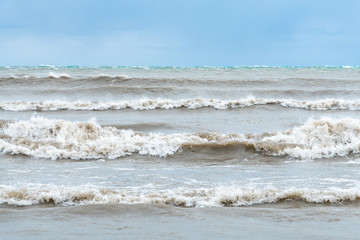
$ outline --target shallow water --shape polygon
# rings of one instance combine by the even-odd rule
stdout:
[[[300,203],[283,203],[276,205],[257,206],[238,208],[176,208],[168,206],[134,205],[101,205],[62,207],[2,208],[0,211],[5,217],[0,220],[0,229],[3,235],[13,239],[46,239],[50,237],[56,239],[112,239],[116,238],[127,239],[167,239],[171,238],[178,239],[235,239],[239,238],[252,239],[282,239],[291,237],[293,239],[357,239],[360,232],[358,228],[352,226],[358,222],[360,217],[359,206],[304,206]]]

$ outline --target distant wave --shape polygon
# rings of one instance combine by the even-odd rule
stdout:
[[[50,73],[48,76],[48,78],[56,79],[61,78],[68,79],[72,79],[72,78],[69,74],[63,73]]]
[[[22,206],[44,204],[56,204],[65,206],[81,204],[156,204],[186,207],[236,207],[260,204],[276,203],[287,200],[293,200],[307,203],[322,204],[332,204],[358,202],[360,199],[360,193],[359,189],[347,189],[333,188],[320,190],[308,188],[290,188],[286,189],[272,188],[256,188],[234,187],[200,188],[196,189],[182,188],[153,191],[142,190],[144,191],[118,190],[100,189],[96,187],[83,186],[75,187],[71,187],[48,185],[33,185],[17,187],[12,186],[0,185],[0,204],[5,204],[18,206]]]
[[[116,110],[127,109],[140,110],[169,109],[182,108],[195,109],[204,108],[225,109],[229,109],[249,107],[257,105],[278,105],[289,108],[297,108],[311,110],[360,110],[360,99],[353,100],[337,99],[332,98],[317,100],[276,99],[272,99],[252,97],[247,97],[247,98],[231,100],[207,99],[201,98],[173,100],[167,99],[149,99],[145,98],[136,100],[112,101],[107,102],[95,101],[62,101],[58,100],[52,101],[26,101],[0,102],[0,109],[8,111],[46,111],[69,110],[85,110],[89,111],[94,110],[98,111],[103,110]]]
[[[83,75],[75,77],[67,73],[51,72],[46,75],[39,75],[41,74],[36,75],[22,74],[18,74],[7,76],[2,76],[0,77],[0,81],[2,82],[10,80],[13,80],[8,82],[13,84],[14,80],[23,80],[23,79],[36,80],[43,81],[55,79],[62,79],[93,80],[103,80],[110,79],[114,80],[121,79],[125,79],[129,77],[127,76],[122,74],[118,75],[98,74],[91,76],[83,76]]]
[[[223,148],[230,147],[250,149],[266,155],[281,156],[303,159],[330,158],[336,156],[345,156],[349,154],[355,154],[360,152],[360,124],[359,120],[351,118],[334,119],[325,117],[318,120],[309,120],[301,126],[284,131],[260,134],[216,133],[207,132],[203,133],[184,133],[168,134],[135,132],[131,130],[120,129],[110,126],[101,126],[94,121],[78,122],[73,122],[62,120],[52,120],[40,117],[33,117],[27,121],[2,122],[0,130],[0,153],[14,155],[21,154],[36,158],[63,159],[98,159],[103,158],[114,159],[135,154],[165,157],[176,154],[177,152],[205,148]]]

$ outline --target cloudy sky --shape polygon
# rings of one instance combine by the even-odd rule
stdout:
[[[344,0],[340,1],[330,0],[219,0],[0,0],[0,65],[4,66],[49,64],[56,65],[113,66],[231,66],[257,65],[290,66],[329,65],[333,66],[348,65],[360,65],[360,0]]]

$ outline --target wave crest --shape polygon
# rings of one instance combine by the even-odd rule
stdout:
[[[73,77],[68,74],[64,73],[57,73],[51,72],[50,74],[49,72],[48,78],[51,79],[73,79]]]
[[[360,152],[360,125],[359,120],[351,118],[332,119],[324,117],[318,120],[309,119],[304,125],[284,131],[260,134],[251,134],[199,133],[184,133],[168,134],[135,132],[131,130],[118,129],[112,126],[101,126],[93,120],[82,122],[73,122],[62,120],[52,120],[40,117],[33,117],[27,121],[3,122],[0,131],[0,152],[7,154],[22,154],[37,158],[43,158],[60,159],[64,158],[73,159],[93,159],[106,158],[113,159],[135,154],[165,157],[184,150],[208,147],[215,148],[224,148],[228,146],[251,149],[267,155],[282,156],[304,159],[328,158],[336,156],[343,156]]]
[[[43,185],[20,188],[9,186],[0,186],[0,204],[5,204],[21,206],[44,204],[75,205],[78,204],[163,204],[175,206],[190,207],[233,207],[248,206],[258,204],[276,203],[287,200],[299,201],[307,203],[324,204],[334,204],[348,202],[355,202],[360,200],[360,192],[356,189],[350,189],[346,190],[337,188],[332,188],[320,190],[305,188],[291,188],[287,189],[271,188],[251,188],[229,187],[205,188],[194,189],[182,188],[153,191],[112,190],[86,186],[72,187]]]
[[[311,110],[360,110],[360,100],[329,99],[317,100],[273,99],[250,97],[242,99],[233,100],[203,99],[199,98],[174,100],[166,99],[149,99],[145,98],[136,100],[112,101],[107,102],[95,101],[62,101],[58,100],[52,101],[26,101],[0,102],[0,109],[10,111],[46,111],[69,110],[119,110],[123,109],[144,110],[164,109],[166,110],[178,108],[196,109],[203,108],[226,109],[230,109],[248,107],[259,105],[279,105],[283,107],[304,109]]]

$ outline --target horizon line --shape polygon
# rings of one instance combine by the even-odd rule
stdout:
[[[200,69],[204,68],[215,69],[240,69],[245,68],[243,69],[250,68],[248,69],[255,68],[330,68],[338,68],[347,69],[356,68],[360,68],[360,65],[341,65],[337,66],[329,65],[293,65],[295,66],[287,65],[244,65],[222,66],[200,65],[179,66],[173,65],[175,66],[169,65],[152,65],[148,66],[136,65],[132,66],[128,65],[59,65],[43,64],[38,65],[9,65],[11,66],[4,65],[0,65],[0,68],[6,69],[11,68],[48,68],[52,69],[61,68],[70,68],[68,69],[75,68],[73,69],[80,68],[97,68],[122,69],[120,68],[129,69],[134,68],[134,69],[138,68],[143,69],[168,69],[172,68],[177,69]]]

